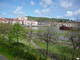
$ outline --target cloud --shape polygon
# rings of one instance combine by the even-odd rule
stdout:
[[[73,16],[73,11],[67,11],[66,14],[66,16]]]
[[[41,15],[41,11],[37,9],[33,12],[39,15]]]
[[[80,10],[79,8],[76,12],[75,10],[75,15],[80,15]]]
[[[41,6],[46,8],[47,7],[53,4],[53,0],[41,0],[40,4]]]
[[[31,0],[30,3],[32,6],[35,5],[35,2]]]
[[[48,15],[46,14],[50,13],[50,9],[48,8],[44,9],[40,9],[42,10],[37,9],[33,12],[40,16],[43,15]]]
[[[77,16],[80,15],[80,9],[79,9],[75,11],[67,11],[65,16],[69,16],[69,17],[73,16]]]
[[[66,0],[61,0],[60,2],[60,6],[64,8],[68,8],[72,7],[73,4],[72,1]]]
[[[12,12],[16,15],[24,15],[24,12],[22,10],[23,7],[21,6],[17,6],[17,8]]]

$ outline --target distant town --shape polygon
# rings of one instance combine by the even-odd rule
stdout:
[[[31,21],[26,18],[28,17],[20,17],[16,18],[0,18],[0,24],[1,22],[4,23],[8,23],[12,24],[19,23],[27,26],[31,24],[36,26],[37,24],[38,26],[38,22],[36,21]]]
[[[0,23],[8,23],[12,24],[19,23],[26,26],[31,26],[29,25],[36,26],[44,26],[55,25],[53,26],[57,25],[55,26],[59,27],[63,25],[69,27],[73,27],[78,26],[79,28],[78,24],[79,26],[80,22],[58,22],[54,21],[56,22],[52,21],[54,22],[50,21],[45,21],[47,20],[43,21],[41,21],[37,20],[39,21],[35,20],[31,20],[27,18],[29,17],[23,17],[11,18],[1,18],[0,16]]]

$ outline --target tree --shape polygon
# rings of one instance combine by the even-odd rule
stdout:
[[[25,32],[26,32],[25,28],[21,25],[17,23],[13,25],[11,31],[9,33],[9,37],[11,37],[12,36],[14,41],[15,39],[18,43],[20,41],[18,40],[23,40],[24,39],[24,35],[26,35]]]

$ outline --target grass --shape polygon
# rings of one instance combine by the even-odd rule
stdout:
[[[8,49],[4,48],[0,46],[0,55],[4,56],[8,59],[11,60],[13,60],[13,56],[9,53]]]
[[[22,59],[22,54],[24,57],[25,58],[30,58],[27,60],[31,60],[31,58],[34,58],[35,60],[41,58],[44,59],[45,59],[44,55],[41,54],[38,50],[34,49],[34,46],[33,48],[28,45],[26,45],[24,49],[24,47],[18,47],[21,45],[17,46],[18,45],[13,46],[12,44],[8,45],[7,46],[8,43],[6,41],[7,44],[3,44],[2,42],[2,46],[0,43],[0,55],[4,56],[10,60],[15,60],[13,59],[18,60],[20,60],[20,58]],[[11,46],[11,48],[8,47]],[[20,42],[20,44],[21,44],[21,43]],[[27,55],[24,55],[25,54]],[[26,57],[27,56],[29,57]],[[36,58],[37,59],[35,59],[35,58]],[[20,56],[21,56],[21,57],[20,57]]]
[[[26,37],[26,35],[25,36],[24,38],[20,37],[21,39],[22,40],[17,42],[19,43],[16,43],[15,39],[17,38],[15,36],[12,40],[14,39],[14,42],[11,41],[11,44],[6,37],[5,39],[5,36],[7,36],[6,32],[3,36],[0,36],[0,38],[2,38],[0,41],[0,54],[6,57],[10,60],[14,60],[14,58],[17,60],[19,60],[23,58],[25,58],[25,59],[24,60],[26,60],[26,58],[28,58],[30,58],[28,60],[32,58],[30,57],[34,58],[34,60],[36,60],[36,59],[39,60],[39,58],[42,58],[42,60],[45,60],[45,56],[42,54],[36,49],[35,50],[35,46],[34,46],[31,44],[30,44],[29,40],[33,40],[34,42],[35,44],[36,42],[36,46],[37,45],[43,49],[46,49],[46,43],[37,39],[36,40],[34,39],[29,39],[31,38],[30,37]],[[60,59],[58,60],[65,60],[66,57],[66,60],[70,60],[71,59],[73,50],[70,45],[67,45],[65,44],[67,41],[63,41],[66,42],[63,44],[60,42],[55,44],[51,43],[49,43],[48,49],[49,47],[49,52],[53,53],[55,55]],[[31,30],[26,28],[27,32],[25,33],[28,34],[26,33],[33,31],[31,32],[39,33],[39,34],[44,32],[45,33],[48,31],[46,30]],[[68,33],[66,32],[60,32],[62,33],[58,32],[51,32],[55,35],[57,35],[52,37],[61,36],[68,36],[66,34]],[[4,29],[4,32],[6,29],[6,31],[8,30],[3,27],[4,28],[1,33],[2,33]],[[78,52],[77,52],[75,57],[77,57],[77,55],[80,51]],[[35,38],[39,36],[34,35]],[[16,59],[16,57],[18,58],[20,59]],[[78,55],[79,57],[80,55],[80,54]],[[47,59],[50,60],[50,58]],[[70,31],[73,32],[75,31]],[[13,44],[14,43],[15,43],[17,44]],[[10,35],[12,35],[11,33]],[[8,38],[10,38],[9,36]],[[26,38],[30,38],[28,39]],[[77,49],[76,51],[78,51]],[[4,36],[4,39],[3,37]],[[23,45],[25,46],[22,46]]]
[[[54,54],[60,59],[65,60],[63,59],[71,60],[72,59],[72,55],[73,49],[69,46],[61,44],[56,43],[56,44],[49,43],[48,49],[49,47],[49,52],[50,52]],[[36,40],[35,43],[43,49],[46,49],[46,44],[47,43],[43,42]],[[79,55],[80,57],[80,54]]]

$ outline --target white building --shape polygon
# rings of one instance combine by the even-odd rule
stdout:
[[[38,25],[38,22],[36,21],[30,20],[29,21],[27,17],[18,17],[17,19],[22,21],[24,25],[29,26],[29,25],[36,26]]]
[[[32,25],[33,26],[37,26],[38,24],[38,22],[36,21],[28,20],[27,17],[20,17],[16,18],[15,19],[13,18],[0,18],[0,22],[3,23],[9,23],[13,24],[18,23],[22,24],[26,26]]]

